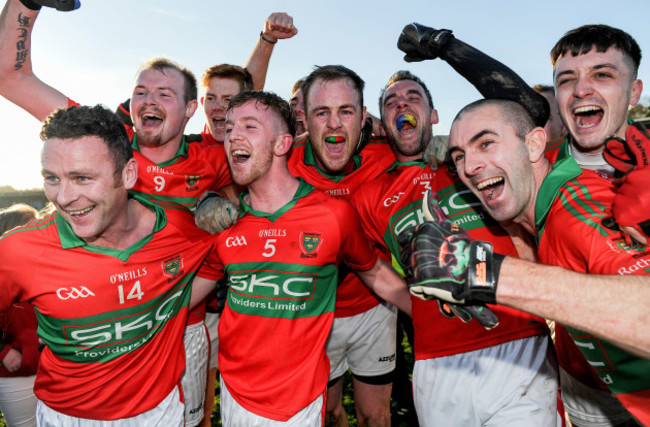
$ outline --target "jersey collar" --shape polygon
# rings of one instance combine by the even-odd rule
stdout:
[[[89,245],[75,234],[70,226],[61,215],[57,215],[55,219],[61,243],[63,249],[68,249],[80,247],[92,252],[112,256],[121,260],[125,261],[134,253],[140,249],[152,239],[154,234],[163,229],[167,222],[167,218],[164,209],[150,202],[144,198],[138,195],[129,195],[129,197],[137,201],[156,213],[156,219],[153,232],[143,238],[124,250],[120,250]]]
[[[573,157],[569,156],[557,160],[549,174],[544,179],[538,193],[535,208],[536,228],[539,232],[543,228],[548,214],[555,199],[559,193],[560,188],[567,182],[579,176],[582,172],[582,170]]]
[[[298,176],[299,186],[291,201],[286,204],[276,211],[272,213],[258,211],[249,206],[245,201],[245,196],[248,195],[248,189],[241,193],[239,197],[241,210],[239,217],[241,218],[248,213],[254,216],[262,218],[266,218],[273,222],[294,206],[299,200],[312,192],[315,188]]]

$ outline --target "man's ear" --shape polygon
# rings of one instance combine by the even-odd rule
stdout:
[[[136,158],[131,158],[124,167],[121,174],[122,182],[126,189],[129,190],[133,188],[138,178],[138,164]]]
[[[278,136],[275,142],[273,151],[274,155],[279,157],[287,155],[291,148],[293,144],[293,138],[290,134],[286,133],[287,134],[282,134]]]
[[[632,83],[631,94],[629,103],[632,107],[633,106],[637,105],[640,99],[643,88],[643,84],[642,80],[638,79]]]
[[[189,119],[193,116],[198,106],[198,102],[195,98],[194,100],[189,101],[186,106],[186,113],[185,118]]]
[[[433,124],[438,124],[439,120],[438,113],[436,109],[432,109],[430,117],[430,124],[435,125]]]
[[[546,134],[545,130],[541,127],[536,127],[527,134],[525,138],[525,143],[528,153],[530,161],[534,163],[538,161],[544,157],[546,146]]]

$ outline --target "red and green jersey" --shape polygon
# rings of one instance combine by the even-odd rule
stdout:
[[[219,369],[229,391],[237,402],[251,412],[270,419],[286,421],[325,392],[330,366],[324,347],[333,322],[339,263],[344,262],[351,268],[364,271],[373,267],[378,260],[361,230],[358,215],[347,201],[333,199],[302,181],[292,201],[274,213],[269,214],[253,210],[241,199],[242,213],[237,223],[219,235],[217,243],[218,256],[225,267],[229,288],[226,305],[219,324]]]
[[[353,157],[354,168],[349,172],[339,175],[330,175],[321,170],[317,165],[313,149],[309,140],[299,140],[294,143],[289,160],[289,170],[294,176],[303,178],[307,182],[320,190],[333,197],[348,200],[358,187],[365,182],[372,180],[383,174],[395,159],[394,155],[386,139],[371,138],[361,152]],[[348,272],[342,279],[337,292],[336,309],[335,317],[349,317],[365,312],[379,304],[378,298],[352,273]]]
[[[136,196],[136,200],[155,212],[156,220],[153,232],[125,250],[108,249],[89,245],[75,235],[68,223],[56,213],[8,233],[0,241],[0,310],[5,310],[15,301],[29,302],[35,306],[39,326],[38,335],[46,345],[41,357],[34,389],[39,399],[55,410],[76,417],[110,420],[134,416],[157,406],[178,383],[184,367],[183,331],[185,326],[191,289],[189,284],[214,243],[214,238],[193,226],[193,216],[184,210],[165,210]],[[215,275],[214,267],[205,265],[199,275]]]
[[[569,157],[556,162],[552,170],[543,182],[536,201],[535,214],[539,245],[539,256],[542,263],[560,266],[578,272],[596,274],[616,274],[620,275],[639,274],[650,275],[650,250],[645,247],[630,247],[626,245],[624,236],[601,225],[601,220],[611,215],[611,205],[615,195],[612,183],[589,170],[583,171],[573,158]],[[569,334],[597,374],[630,412],[644,425],[650,424],[650,361],[634,356],[606,341],[574,328],[567,327]]]
[[[207,190],[215,191],[222,187],[231,184],[231,178],[223,145],[207,146],[203,147],[199,144],[193,143],[188,143],[184,137],[178,152],[175,157],[165,162],[156,164],[139,153],[137,142],[137,134],[133,134],[132,141],[134,156],[138,162],[138,179],[132,192],[141,195],[151,201],[164,206],[182,205],[193,211],[197,200]]]
[[[424,222],[422,211],[422,200],[427,189],[437,192],[440,205],[449,218],[461,226],[475,239],[491,241],[496,251],[503,254],[517,255],[508,236],[482,209],[479,201],[444,165],[433,171],[421,160],[403,163],[397,162],[381,177],[360,187],[350,201],[359,212],[365,232],[375,244],[392,254],[393,266],[401,272],[403,267],[399,264],[400,249],[396,236],[406,229]],[[421,360],[466,352],[521,338],[543,333],[547,330],[545,322],[539,318],[508,307],[500,306],[490,306],[500,319],[500,324],[488,332],[477,322],[464,323],[447,319],[440,314],[435,301],[426,301],[413,297],[412,315],[415,333],[414,351],[416,359]]]

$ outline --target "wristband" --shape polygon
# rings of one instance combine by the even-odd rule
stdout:
[[[505,256],[498,254],[493,254],[492,246],[489,242],[479,241],[471,241],[470,249],[467,281],[469,294],[470,299],[493,304],[496,304],[496,287],[501,264]]]
[[[21,3],[26,7],[31,10],[36,11],[40,10],[42,6],[41,5],[36,3],[31,0],[20,0]]]
[[[260,38],[264,41],[270,44],[275,44],[277,43],[277,39],[276,41],[272,41],[264,37],[263,32],[262,30],[260,33]]]

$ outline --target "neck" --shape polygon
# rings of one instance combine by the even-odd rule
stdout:
[[[144,157],[157,164],[166,162],[174,158],[181,146],[182,137],[157,146],[149,146],[138,143],[138,150]]]
[[[119,250],[125,250],[152,232],[155,224],[156,214],[145,206],[133,199],[129,199],[125,207],[123,215],[113,224],[112,229],[109,234],[103,236],[95,242],[87,242],[95,246]]]
[[[258,179],[248,186],[251,208],[261,212],[270,213],[274,213],[292,200],[299,186],[299,181],[289,173],[286,163],[278,166],[273,170],[269,171],[264,177]]]

